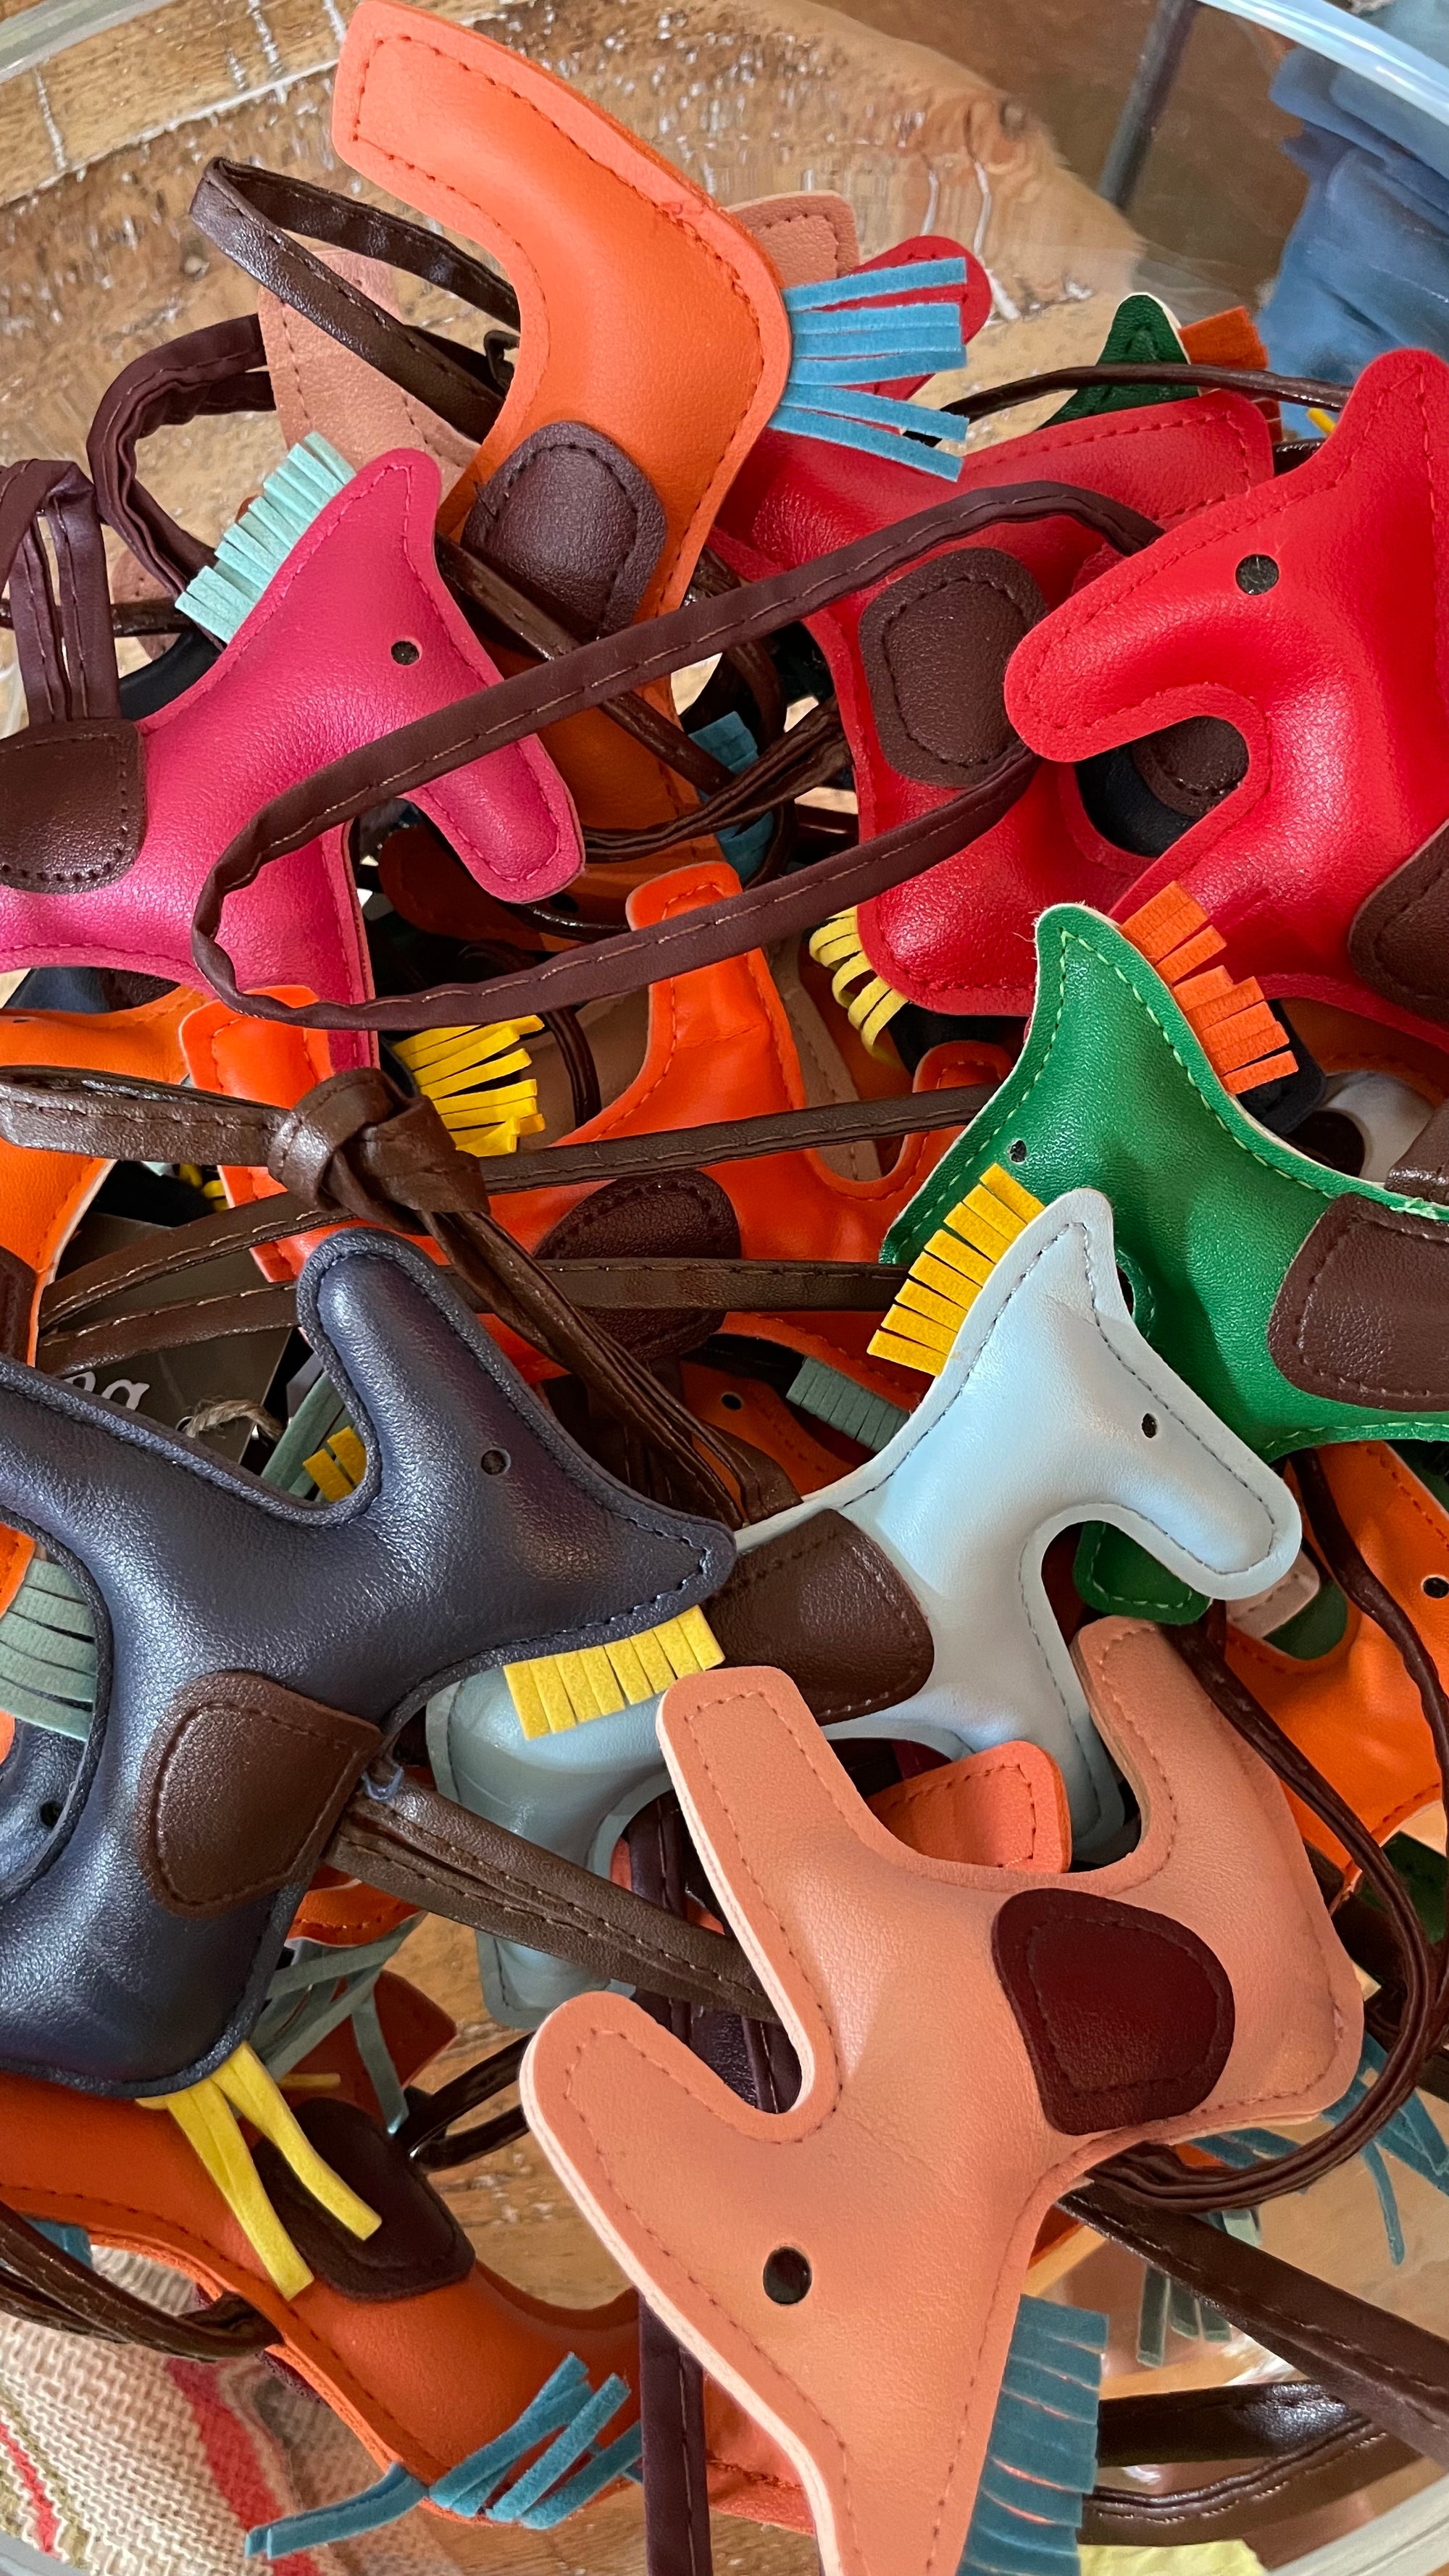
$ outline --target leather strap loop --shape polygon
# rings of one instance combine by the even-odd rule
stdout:
[[[941,546],[996,525],[1068,515],[1126,553],[1136,553],[1162,533],[1156,524],[1102,495],[1050,482],[963,493],[801,567],[602,638],[547,668],[518,674],[339,760],[263,808],[228,846],[199,895],[193,923],[193,952],[203,976],[229,1004],[254,1015],[315,1027],[419,1029],[501,1017],[635,990],[663,971],[678,973],[783,937],[905,879],[970,842],[1008,811],[1035,772],[1036,757],[1018,742],[963,796],[862,846],[694,913],[675,925],[628,933],[484,985],[454,985],[357,1004],[289,1006],[261,993],[242,995],[219,935],[226,897],[253,883],[266,866],[356,815],[510,743],[732,644],[765,635]]]
[[[429,229],[295,177],[219,158],[207,164],[190,205],[190,218],[205,235],[256,282],[413,396],[477,445],[487,437],[501,409],[507,385],[497,382],[486,358],[392,316],[291,237],[297,233],[384,263],[444,288],[513,334],[519,323],[518,301],[502,276]]]
[[[87,440],[88,458],[102,517],[172,598],[213,558],[213,550],[180,526],[140,482],[136,468],[137,442],[166,426],[184,426],[199,417],[272,410],[274,398],[258,320],[251,314],[204,328],[142,353],[115,378],[98,405]]]
[[[67,723],[117,723],[120,719],[118,675],[111,629],[103,543],[92,485],[73,463],[31,459],[0,470],[0,587],[9,582],[11,615],[31,730]],[[55,585],[36,525],[43,518],[50,531],[56,559]]]

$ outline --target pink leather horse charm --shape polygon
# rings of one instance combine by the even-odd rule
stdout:
[[[993,656],[1115,560],[1092,532],[1062,518],[1001,528],[935,555],[894,580],[853,594],[807,620],[830,665],[855,769],[862,839],[936,808],[972,781],[1009,742]],[[1062,824],[1073,782],[1045,769],[1000,822],[956,856],[858,909],[858,972],[925,1008],[951,1013],[1027,1013],[1033,992],[1032,927],[1039,912],[1061,899],[1110,907],[1142,861],[1104,846],[1084,850]],[[967,457],[955,487],[959,492],[1049,479],[1098,491],[1167,526],[1272,479],[1272,452],[1265,421],[1243,396],[1220,394],[1053,425]],[[746,579],[793,567],[921,509],[921,476],[889,460],[766,430],[738,475],[716,525],[715,548]],[[988,647],[980,692],[960,689],[953,667],[968,669]]]
[[[827,2576],[951,2576],[962,2554],[1026,2268],[1042,2215],[1086,2170],[1136,2140],[1175,2141],[1250,2122],[1302,2120],[1335,2099],[1356,2069],[1363,2017],[1353,1969],[1334,1938],[1280,1788],[1227,1728],[1157,1629],[1108,1619],[1082,1636],[1079,1654],[1100,1722],[1143,1807],[1144,1835],[1130,1857],[1069,1881],[932,1860],[893,1839],[855,1794],[794,1687],[770,1670],[723,1671],[675,1685],[658,1718],[668,1763],[712,1887],[785,2020],[804,2069],[801,2099],[776,2118],[747,2107],[632,2002],[597,1994],[562,2004],[533,2039],[521,2080],[529,2121],[581,2208],[670,2329],[789,2456],[805,2487]]]
[[[189,923],[208,869],[244,821],[277,792],[398,725],[443,707],[499,676],[443,589],[432,560],[439,471],[420,451],[398,451],[365,468],[325,507],[276,571],[259,601],[210,670],[170,704],[139,722],[148,821],[140,850],[123,873],[83,893],[0,887],[0,970],[63,963],[116,967],[195,985]],[[583,854],[571,801],[545,751],[528,741],[465,766],[417,796],[479,883],[509,901],[555,892],[577,871]],[[325,998],[365,999],[372,983],[342,830],[332,831],[235,899],[238,967],[244,986],[304,985]],[[364,1043],[333,1040],[334,1067],[367,1060]]]

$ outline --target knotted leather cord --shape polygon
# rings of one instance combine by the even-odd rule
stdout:
[[[189,1161],[271,1167],[272,1145],[286,1113],[267,1105],[79,1068],[0,1066],[0,1135],[13,1144],[121,1160]],[[536,1156],[465,1157],[478,1177],[484,1201],[499,1193],[685,1171],[848,1141],[894,1137],[966,1127],[991,1096],[990,1086],[972,1086],[870,1101],[847,1102],[648,1135],[553,1148]],[[125,1290],[302,1232],[315,1222],[318,1209],[286,1192],[166,1231],[161,1242],[141,1242],[62,1276],[46,1291],[41,1304],[42,1336],[48,1338]],[[374,1150],[388,1158],[387,1192],[410,1212],[371,1219],[415,1231],[419,1222],[400,1138]],[[790,1271],[804,1278],[827,1265],[761,1262],[738,1265],[741,1280],[783,1291]],[[844,1294],[849,1277],[867,1274],[885,1290],[893,1273],[888,1265],[830,1264]],[[363,1130],[352,1151],[373,1160],[373,1141]],[[55,1367],[54,1343],[42,1338],[41,1359]]]
[[[158,2352],[212,2362],[263,2349],[279,2340],[276,2328],[243,2299],[229,2295],[192,2314],[174,2315],[131,2293],[65,2251],[18,2214],[0,2202],[0,2309],[34,2322],[136,2344]]]
[[[995,526],[1067,515],[1128,554],[1138,552],[1162,533],[1156,524],[1101,495],[1045,481],[959,495],[805,565],[601,639],[543,670],[526,671],[412,723],[324,769],[265,806],[235,838],[210,873],[196,903],[191,945],[202,975],[226,1001],[246,1013],[305,1026],[415,1029],[494,1019],[634,990],[663,973],[680,973],[812,926],[842,906],[885,890],[961,849],[1009,810],[1036,771],[1036,756],[1014,741],[971,789],[932,812],[782,879],[700,909],[678,922],[631,931],[484,985],[453,985],[356,1004],[287,1005],[261,993],[242,994],[218,937],[226,897],[253,883],[268,865],[357,815],[553,723],[597,705],[734,643],[762,636],[904,566],[926,551]]]

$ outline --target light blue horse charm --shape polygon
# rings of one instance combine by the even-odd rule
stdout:
[[[1173,1573],[1214,1599],[1251,1599],[1281,1578],[1296,1557],[1301,1526],[1293,1495],[1171,1370],[1135,1327],[1117,1275],[1111,1207],[1099,1193],[1079,1188],[1045,1207],[1002,1252],[965,1315],[946,1363],[923,1401],[878,1456],[797,1506],[738,1534],[743,1561],[826,1511],[844,1516],[890,1560],[927,1620],[935,1654],[929,1678],[907,1701],[825,1732],[921,1742],[951,1758],[1024,1737],[1050,1753],[1065,1777],[1078,1856],[1099,1853],[1123,1824],[1122,1796],[1044,1589],[1041,1560],[1056,1533],[1093,1519],[1119,1527]],[[617,1835],[667,1780],[654,1735],[655,1699],[557,1734],[525,1739],[501,1674],[476,1675],[434,1698],[428,1713],[429,1747],[444,1792],[517,1831],[605,1874]],[[483,1941],[485,1991],[496,2018],[528,2026],[580,1984],[573,1968]]]

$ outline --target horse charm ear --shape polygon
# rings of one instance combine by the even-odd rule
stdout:
[[[1165,2143],[1264,2118],[1302,2120],[1335,2099],[1357,2066],[1363,2009],[1276,1782],[1237,1740],[1157,1631],[1104,1621],[1083,1639],[1084,1672],[1097,1715],[1145,1814],[1142,1842],[1127,1860],[1066,1882],[930,1859],[893,1839],[855,1794],[797,1692],[769,1669],[719,1673],[675,1685],[659,1716],[660,1741],[710,1883],[782,2014],[804,2071],[800,2099],[778,2117],[748,2107],[659,2023],[614,1994],[564,2002],[533,2039],[521,2076],[526,2110],[552,2164],[655,2313],[787,2453],[805,2487],[827,2576],[924,2576],[961,2560],[1035,2229],[1047,2208],[1087,2170],[1142,2137]],[[1102,1970],[1088,2033],[1071,2005],[1078,1958]]]

